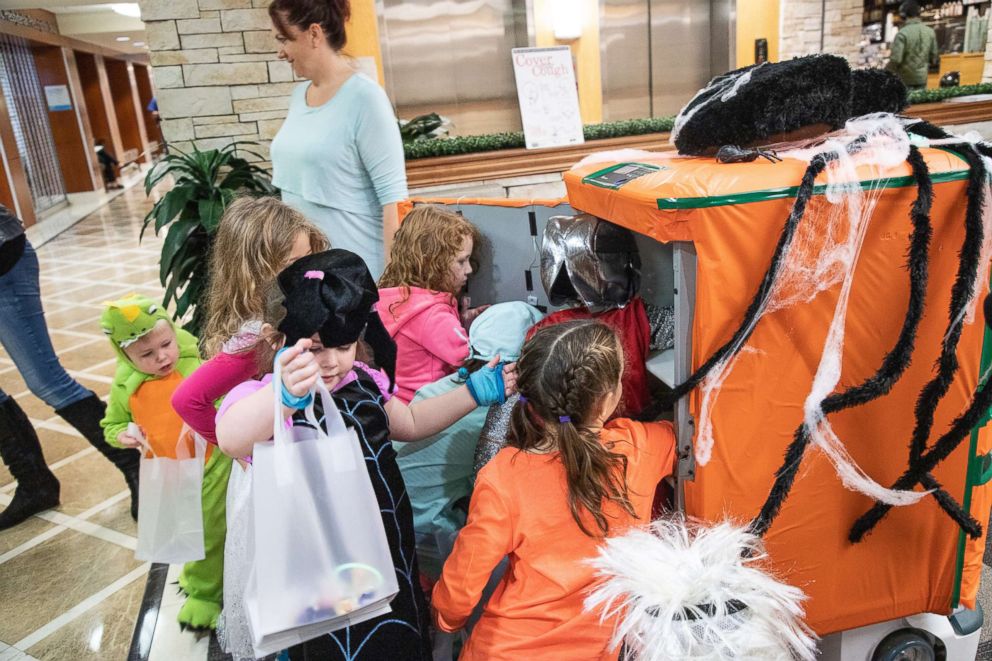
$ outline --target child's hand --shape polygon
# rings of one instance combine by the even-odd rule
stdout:
[[[477,370],[468,376],[466,383],[469,392],[478,406],[489,406],[493,404],[501,404],[505,402],[507,392],[513,392],[507,390],[507,385],[504,380],[506,374],[509,374],[512,382],[511,388],[515,389],[515,382],[516,378],[515,367],[507,373],[507,366],[500,367],[500,356],[497,355],[484,367]]]
[[[138,448],[142,446],[141,440],[129,434],[125,431],[118,434],[116,441],[123,447],[128,448]]]
[[[505,397],[508,398],[517,392],[516,381],[517,375],[515,362],[504,365],[503,370],[503,377]]]
[[[466,331],[470,330],[471,325],[480,314],[490,307],[490,305],[484,305],[473,308],[465,308],[463,307],[460,313],[461,322]]]
[[[278,357],[282,370],[281,374],[283,385],[288,392],[296,397],[304,397],[313,389],[320,374],[319,366],[314,356],[309,350],[313,342],[308,338],[304,338],[297,341],[295,345],[280,353]]]

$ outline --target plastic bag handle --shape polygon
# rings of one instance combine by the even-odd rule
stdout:
[[[347,432],[347,428],[334,400],[322,379],[318,378],[315,385],[315,389],[312,392],[318,393],[322,400],[324,415],[324,428],[328,435],[332,437],[339,434],[343,434]],[[308,421],[315,426],[319,426],[313,407],[313,403],[305,409],[305,415]]]
[[[292,482],[291,470],[285,455],[290,440],[286,428],[286,420],[282,414],[282,395],[284,387],[281,376],[281,365],[278,354],[274,363],[272,380],[273,392],[274,419],[273,424],[274,466],[278,484],[283,486]],[[319,393],[322,401],[324,413],[324,429],[328,436],[347,433],[347,427],[331,395],[322,379],[318,378],[311,393]],[[317,420],[311,403],[304,411],[307,421],[318,429],[322,428]]]

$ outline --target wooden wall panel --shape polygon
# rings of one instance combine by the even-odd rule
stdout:
[[[31,192],[27,181],[26,172],[18,151],[10,116],[2,89],[0,89],[0,153],[0,167],[3,171],[3,189],[7,192],[0,195],[8,195],[0,199],[11,210],[17,213],[27,228],[36,222]]]
[[[140,156],[144,148],[137,116],[130,78],[126,62],[105,57],[104,61],[107,78],[112,98],[113,108],[117,121],[117,127],[120,134],[121,152],[116,155],[123,166],[129,157],[136,157]]]
[[[126,67],[129,84],[141,146],[140,152],[141,156],[139,160],[145,163],[151,163],[152,159],[145,119],[144,108],[140,100],[138,85],[136,79],[136,72],[133,66],[127,62]]]
[[[84,150],[83,139],[76,114],[77,100],[71,97],[70,102],[72,107],[64,110],[48,110],[48,117],[67,194],[93,190],[89,161]],[[69,86],[69,81],[60,47],[54,46],[32,44],[31,49],[41,86]]]
[[[16,205],[12,188],[11,188],[6,167],[2,158],[0,158],[0,204],[12,211],[16,209]]]
[[[90,54],[76,51],[75,57],[91,127],[95,140],[103,140],[110,146],[112,142],[110,127],[94,56]]]
[[[140,101],[140,106],[143,116],[147,135],[149,142],[157,142],[160,147],[163,143],[163,139],[159,125],[155,118],[154,114],[148,110],[148,106],[155,94],[152,86],[150,73],[150,67],[138,64],[134,64],[133,68]]]
[[[82,135],[83,149],[87,159],[92,190],[101,190],[104,186],[101,171],[95,149],[95,141],[90,118],[90,112],[78,68],[74,51],[65,47],[61,47],[62,55],[69,82],[69,86],[76,104],[76,113]]]

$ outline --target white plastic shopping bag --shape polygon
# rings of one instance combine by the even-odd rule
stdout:
[[[152,453],[151,457],[142,456],[140,463],[139,486],[138,530],[135,558],[144,561],[178,564],[205,558],[202,507],[202,486],[206,441],[184,426],[176,447],[176,458],[156,456],[151,446],[144,446]],[[192,435],[194,451],[191,457],[189,435]]]
[[[317,420],[312,405],[305,410],[307,424],[287,425],[282,418],[280,369],[277,363],[273,379],[275,418],[273,442],[255,444],[253,455],[254,567],[244,598],[256,653],[266,654],[389,612],[389,602],[399,590],[380,511],[357,435],[347,428],[326,386],[318,378],[316,394],[321,397],[324,413],[323,427]]]

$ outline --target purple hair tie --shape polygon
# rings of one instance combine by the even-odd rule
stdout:
[[[559,422],[564,424],[565,423],[569,423],[572,421],[570,416],[566,415],[562,415],[564,416],[559,416]]]
[[[305,272],[304,277],[306,279],[316,279],[323,280],[325,275],[323,271],[317,270],[311,270]]]

